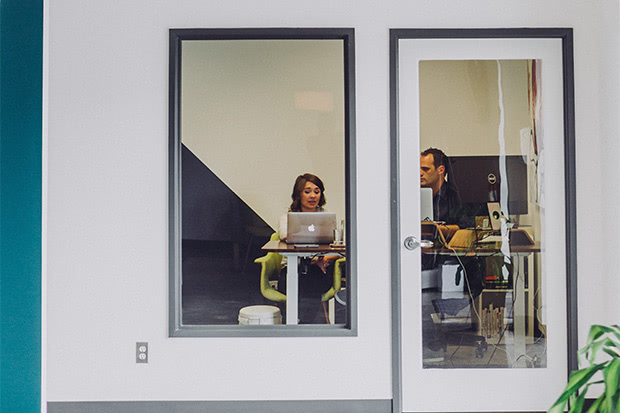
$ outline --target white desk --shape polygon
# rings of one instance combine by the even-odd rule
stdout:
[[[298,316],[298,258],[322,255],[340,254],[344,256],[345,250],[345,246],[332,247],[328,244],[321,244],[317,247],[309,247],[297,248],[292,244],[287,244],[281,241],[268,241],[261,249],[266,252],[276,252],[288,258],[287,273],[287,285],[286,294],[287,298],[286,305],[286,324],[297,324]]]

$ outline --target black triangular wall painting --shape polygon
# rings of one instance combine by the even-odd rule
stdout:
[[[261,218],[221,180],[198,158],[184,145],[182,145],[182,240],[229,241],[248,243],[248,236],[261,237],[268,237],[275,231]]]

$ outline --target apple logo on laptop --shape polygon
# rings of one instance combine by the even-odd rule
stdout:
[[[315,230],[315,225],[313,224],[309,225],[308,228],[309,232],[314,232]]]

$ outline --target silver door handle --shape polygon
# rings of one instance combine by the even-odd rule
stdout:
[[[412,236],[408,236],[404,241],[404,245],[406,249],[410,250],[414,250],[420,247],[431,247],[433,246],[433,242],[428,240],[424,240],[420,241],[416,238]]]

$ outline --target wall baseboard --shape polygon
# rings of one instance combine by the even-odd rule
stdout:
[[[47,402],[48,413],[124,413],[128,412],[135,413],[167,413],[171,412],[180,413],[208,412],[227,413],[245,413],[249,412],[258,413],[289,413],[295,411],[310,413],[350,412],[361,413],[392,413],[392,400],[307,400],[285,401],[92,401],[70,402]]]

